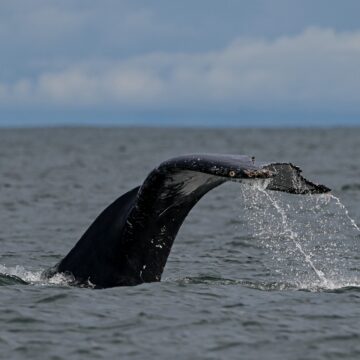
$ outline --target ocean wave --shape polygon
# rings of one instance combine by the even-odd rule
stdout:
[[[171,282],[173,281],[180,285],[189,285],[203,284],[211,286],[214,285],[222,285],[234,286],[238,285],[249,288],[264,291],[298,291],[321,292],[328,292],[341,293],[349,291],[356,291],[360,292],[360,279],[339,279],[335,281],[331,281],[327,280],[326,282],[314,281],[255,281],[236,279],[232,279],[210,276],[199,276],[195,277],[186,277],[174,280],[168,279],[164,281]]]

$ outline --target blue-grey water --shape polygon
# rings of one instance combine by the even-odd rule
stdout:
[[[55,129],[0,130],[0,220],[0,273],[9,274],[0,276],[0,359],[97,359],[101,358],[144,359],[360,359],[360,231],[356,228],[360,221],[360,129],[228,130],[178,129]],[[206,195],[189,215],[179,233],[169,258],[161,283],[99,290],[70,287],[60,276],[48,283],[40,278],[41,271],[54,264],[66,254],[102,209],[124,192],[139,184],[158,163],[170,157],[193,152],[231,153],[254,155],[258,161],[290,161],[300,166],[308,178],[333,188],[332,196],[298,196],[264,191],[259,187],[231,183],[223,185]]]

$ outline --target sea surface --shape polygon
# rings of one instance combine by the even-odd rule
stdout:
[[[0,359],[323,359],[360,359],[360,232],[357,227],[360,223],[360,129],[212,129],[76,128],[53,128],[49,129],[0,129],[0,136],[0,292]],[[60,276],[50,281],[41,280],[41,272],[56,263],[68,252],[99,213],[118,196],[141,183],[153,168],[170,157],[194,152],[248,154],[260,161],[289,161],[301,167],[306,178],[326,185],[333,190],[331,195],[303,196],[264,191],[259,185],[225,184],[208,193],[191,212],[180,230],[167,263],[162,282],[100,290],[72,287]]]

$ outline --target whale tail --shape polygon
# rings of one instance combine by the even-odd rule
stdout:
[[[166,161],[152,171],[141,185],[120,197],[100,214],[74,247],[57,265],[46,272],[45,276],[50,277],[59,272],[71,275],[74,280],[74,284],[101,288],[125,285],[135,285],[145,282],[160,281],[162,273],[178,230],[194,205],[209,191],[227,181],[241,181],[252,179],[268,179],[267,189],[297,194],[322,193],[330,191],[327,187],[310,182],[303,177],[299,168],[291,164],[277,163],[262,165],[255,164],[254,159],[246,156],[209,154],[180,156]]]
[[[289,193],[294,194],[318,194],[325,193],[330,191],[330,189],[324,185],[316,184],[306,179],[301,175],[302,171],[300,168],[290,163],[271,163],[273,164],[266,165],[262,168],[270,170],[274,175],[266,188],[267,190],[280,191]]]

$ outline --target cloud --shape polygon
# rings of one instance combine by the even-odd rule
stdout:
[[[0,83],[0,105],[4,107],[20,106],[80,108],[93,107],[97,108],[108,107],[130,111],[134,109],[151,110],[184,110],[209,111],[213,110],[234,111],[245,109],[289,109],[329,111],[338,110],[360,113],[360,82],[357,74],[360,61],[360,31],[346,32],[337,32],[331,29],[317,28],[308,28],[295,36],[282,36],[272,40],[244,38],[238,38],[227,46],[217,51],[179,53],[169,52],[150,53],[124,59],[101,59],[69,64],[62,68],[48,69],[34,77],[25,77],[12,82]]]

